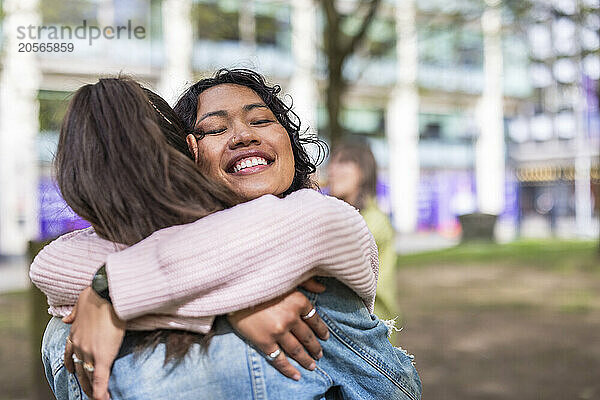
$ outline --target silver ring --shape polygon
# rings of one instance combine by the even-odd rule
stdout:
[[[316,310],[317,309],[313,308],[309,311],[309,313],[300,317],[304,320],[307,320],[314,316],[316,312]]]
[[[83,364],[83,360],[79,359],[74,352],[72,355],[72,359],[75,364],[79,364],[79,363]]]
[[[281,349],[279,348],[265,356],[269,362],[272,362],[276,360],[277,358],[281,353]]]
[[[95,369],[92,363],[84,362],[82,366],[83,366],[84,370],[90,373],[93,373]]]

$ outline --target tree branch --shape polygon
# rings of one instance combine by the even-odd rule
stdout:
[[[379,6],[382,0],[371,0],[369,5],[369,9],[367,14],[363,20],[361,25],[357,33],[353,35],[349,43],[345,48],[341,49],[343,54],[344,58],[350,54],[352,54],[358,45],[363,39],[375,16]]]
[[[338,38],[340,36],[339,27],[340,17],[335,8],[334,0],[320,0],[327,20],[325,37],[324,38],[325,46],[331,49],[337,48]]]

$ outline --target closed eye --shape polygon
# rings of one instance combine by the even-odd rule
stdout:
[[[268,119],[263,119],[265,120],[260,120],[251,122],[251,125],[262,125],[270,123],[274,123],[276,121]]]
[[[222,133],[225,132],[226,128],[223,128],[211,130],[204,130],[198,128],[194,130],[194,135],[196,136],[197,140],[200,140],[207,135],[217,135]]]

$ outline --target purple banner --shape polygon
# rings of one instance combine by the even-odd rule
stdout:
[[[470,213],[477,211],[477,201],[474,171],[455,170],[453,171],[421,171],[417,196],[418,205],[417,230],[422,231],[437,231],[442,234],[454,237],[460,234],[459,215]],[[505,186],[505,209],[499,218],[514,220],[518,219],[518,182],[508,171]],[[385,176],[380,176],[378,184],[378,204],[390,204],[389,193],[389,183]]]
[[[39,209],[40,232],[39,240],[47,240],[77,229],[82,229],[91,225],[72,211],[61,197],[59,190],[55,182],[51,179],[47,177],[42,177],[40,181],[38,189],[39,193],[40,211]]]

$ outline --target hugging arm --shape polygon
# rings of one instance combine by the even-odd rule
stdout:
[[[178,317],[194,321],[209,328],[212,317],[259,304],[288,292],[311,276],[326,275],[335,277],[353,289],[371,309],[376,287],[377,265],[377,251],[372,237],[359,213],[346,203],[311,190],[300,190],[282,199],[269,195],[208,216],[190,224],[163,229],[135,245],[122,251],[112,243],[99,238],[88,230],[65,236],[43,249],[31,265],[30,275],[32,280],[47,296],[54,314],[67,315],[66,309],[75,304],[80,292],[89,285],[95,272],[105,260],[111,296],[117,316],[125,320],[137,319],[143,327],[144,314],[160,314],[158,318]]]
[[[153,312],[197,317],[226,313],[259,304],[292,290],[301,282],[314,275],[334,276],[349,286],[369,303],[374,296],[376,285],[376,247],[363,219],[355,209],[343,202],[311,190],[300,190],[283,199],[268,195],[209,216],[186,226],[166,238],[151,237],[128,249],[108,256],[107,269],[113,304],[118,315],[125,320]]]

